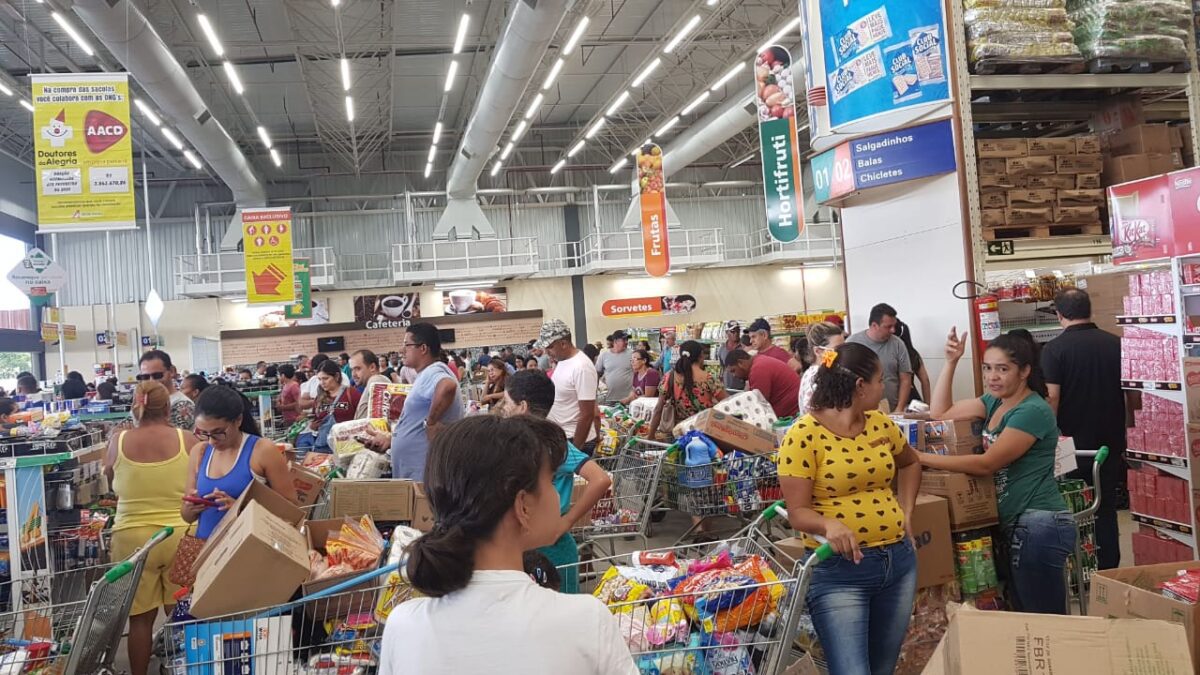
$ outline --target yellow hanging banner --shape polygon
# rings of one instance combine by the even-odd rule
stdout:
[[[253,304],[289,304],[295,302],[291,213],[289,208],[242,209],[243,246],[247,295],[247,302]]]
[[[136,229],[134,184],[128,78],[126,73],[73,74],[32,74],[33,130],[38,206],[38,233],[124,229]]]

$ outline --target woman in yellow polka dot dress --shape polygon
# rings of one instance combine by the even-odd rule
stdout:
[[[874,350],[849,342],[825,353],[817,373],[810,413],[798,420],[785,437],[780,451],[779,475],[792,526],[798,531],[825,536],[837,554],[814,567],[806,601],[828,662],[830,675],[883,675],[893,673],[908,624],[916,586],[916,556],[907,527],[920,482],[921,467],[899,428],[878,409],[884,390],[882,367]],[[891,487],[896,476],[898,495]]]

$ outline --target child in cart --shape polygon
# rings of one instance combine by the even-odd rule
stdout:
[[[538,586],[524,571],[524,552],[553,543],[561,528],[560,500],[552,479],[566,452],[566,440],[560,427],[530,416],[508,418],[488,415],[468,417],[449,426],[435,437],[424,467],[425,487],[435,521],[433,528],[410,545],[404,573],[413,587],[425,596],[398,605],[389,616],[381,645],[380,675],[488,673],[582,673],[637,675],[638,671],[622,636],[618,622],[603,603],[588,595],[561,594]]]

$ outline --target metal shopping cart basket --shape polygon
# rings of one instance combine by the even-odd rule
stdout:
[[[620,629],[642,673],[675,672],[736,672],[775,675],[784,667],[813,564],[833,554],[826,545],[804,563],[798,564],[773,546],[768,527],[777,514],[786,515],[780,506],[770,506],[733,537],[714,544],[679,546],[638,553],[638,565],[627,555],[582,562],[578,566],[591,566],[602,574],[583,583],[583,590],[605,601],[620,625]],[[694,570],[703,564],[711,569],[685,574],[682,562]],[[661,567],[643,564],[662,561]]]
[[[68,675],[112,672],[115,657],[147,556],[153,547],[173,534],[172,527],[158,532],[144,545],[126,560],[101,570],[101,566],[74,569],[14,582],[12,591],[21,593],[26,606],[0,617],[0,634],[8,637],[0,643],[0,664],[17,672],[47,671]],[[75,597],[80,585],[89,582],[88,591],[81,597]]]
[[[610,492],[594,506],[590,515],[590,523],[579,527],[574,527],[571,532],[581,548],[593,548],[607,542],[610,554],[615,554],[615,539],[632,536],[640,537],[645,545],[650,534],[652,512],[657,494],[659,472],[662,461],[661,457],[648,457],[632,453],[623,454],[595,459],[596,463],[608,473],[612,481]]]
[[[1110,448],[1105,446],[1096,451],[1076,451],[1076,457],[1093,457],[1093,482],[1090,487],[1085,481],[1076,479],[1059,481],[1059,487],[1068,507],[1072,511],[1078,532],[1075,550],[1068,559],[1067,570],[1068,606],[1072,599],[1078,600],[1082,615],[1087,615],[1090,578],[1098,569],[1096,533],[1096,516],[1101,500],[1101,467],[1108,457]]]
[[[782,497],[777,471],[776,455],[761,455],[732,453],[712,463],[697,465],[685,465],[669,454],[664,461],[660,474],[660,482],[663,487],[663,504],[665,508],[684,512],[699,519],[680,538],[677,543],[687,539],[708,518],[728,516],[745,521]]]

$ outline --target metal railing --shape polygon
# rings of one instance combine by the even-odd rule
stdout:
[[[387,250],[371,253],[343,253],[338,255],[337,273],[338,275],[337,288],[358,289],[375,288],[391,286],[394,282],[392,275],[392,254]]]
[[[818,261],[833,261],[841,258],[840,245],[835,224],[826,222],[814,222],[807,224],[801,237],[792,242],[782,243],[773,239],[765,228],[751,233],[727,235],[727,245],[725,251],[725,264],[767,264],[772,262],[813,260]]]
[[[392,244],[392,280],[398,282],[468,279],[495,276],[508,277],[532,275],[538,271],[538,251],[536,238],[523,238],[444,241]]]
[[[183,296],[201,296],[246,295],[244,258],[241,252],[230,251],[217,253],[180,255],[175,257],[173,263],[173,281],[176,293]],[[331,247],[294,249],[294,258],[307,258],[309,261],[312,287],[332,288],[338,283],[336,257]]]

